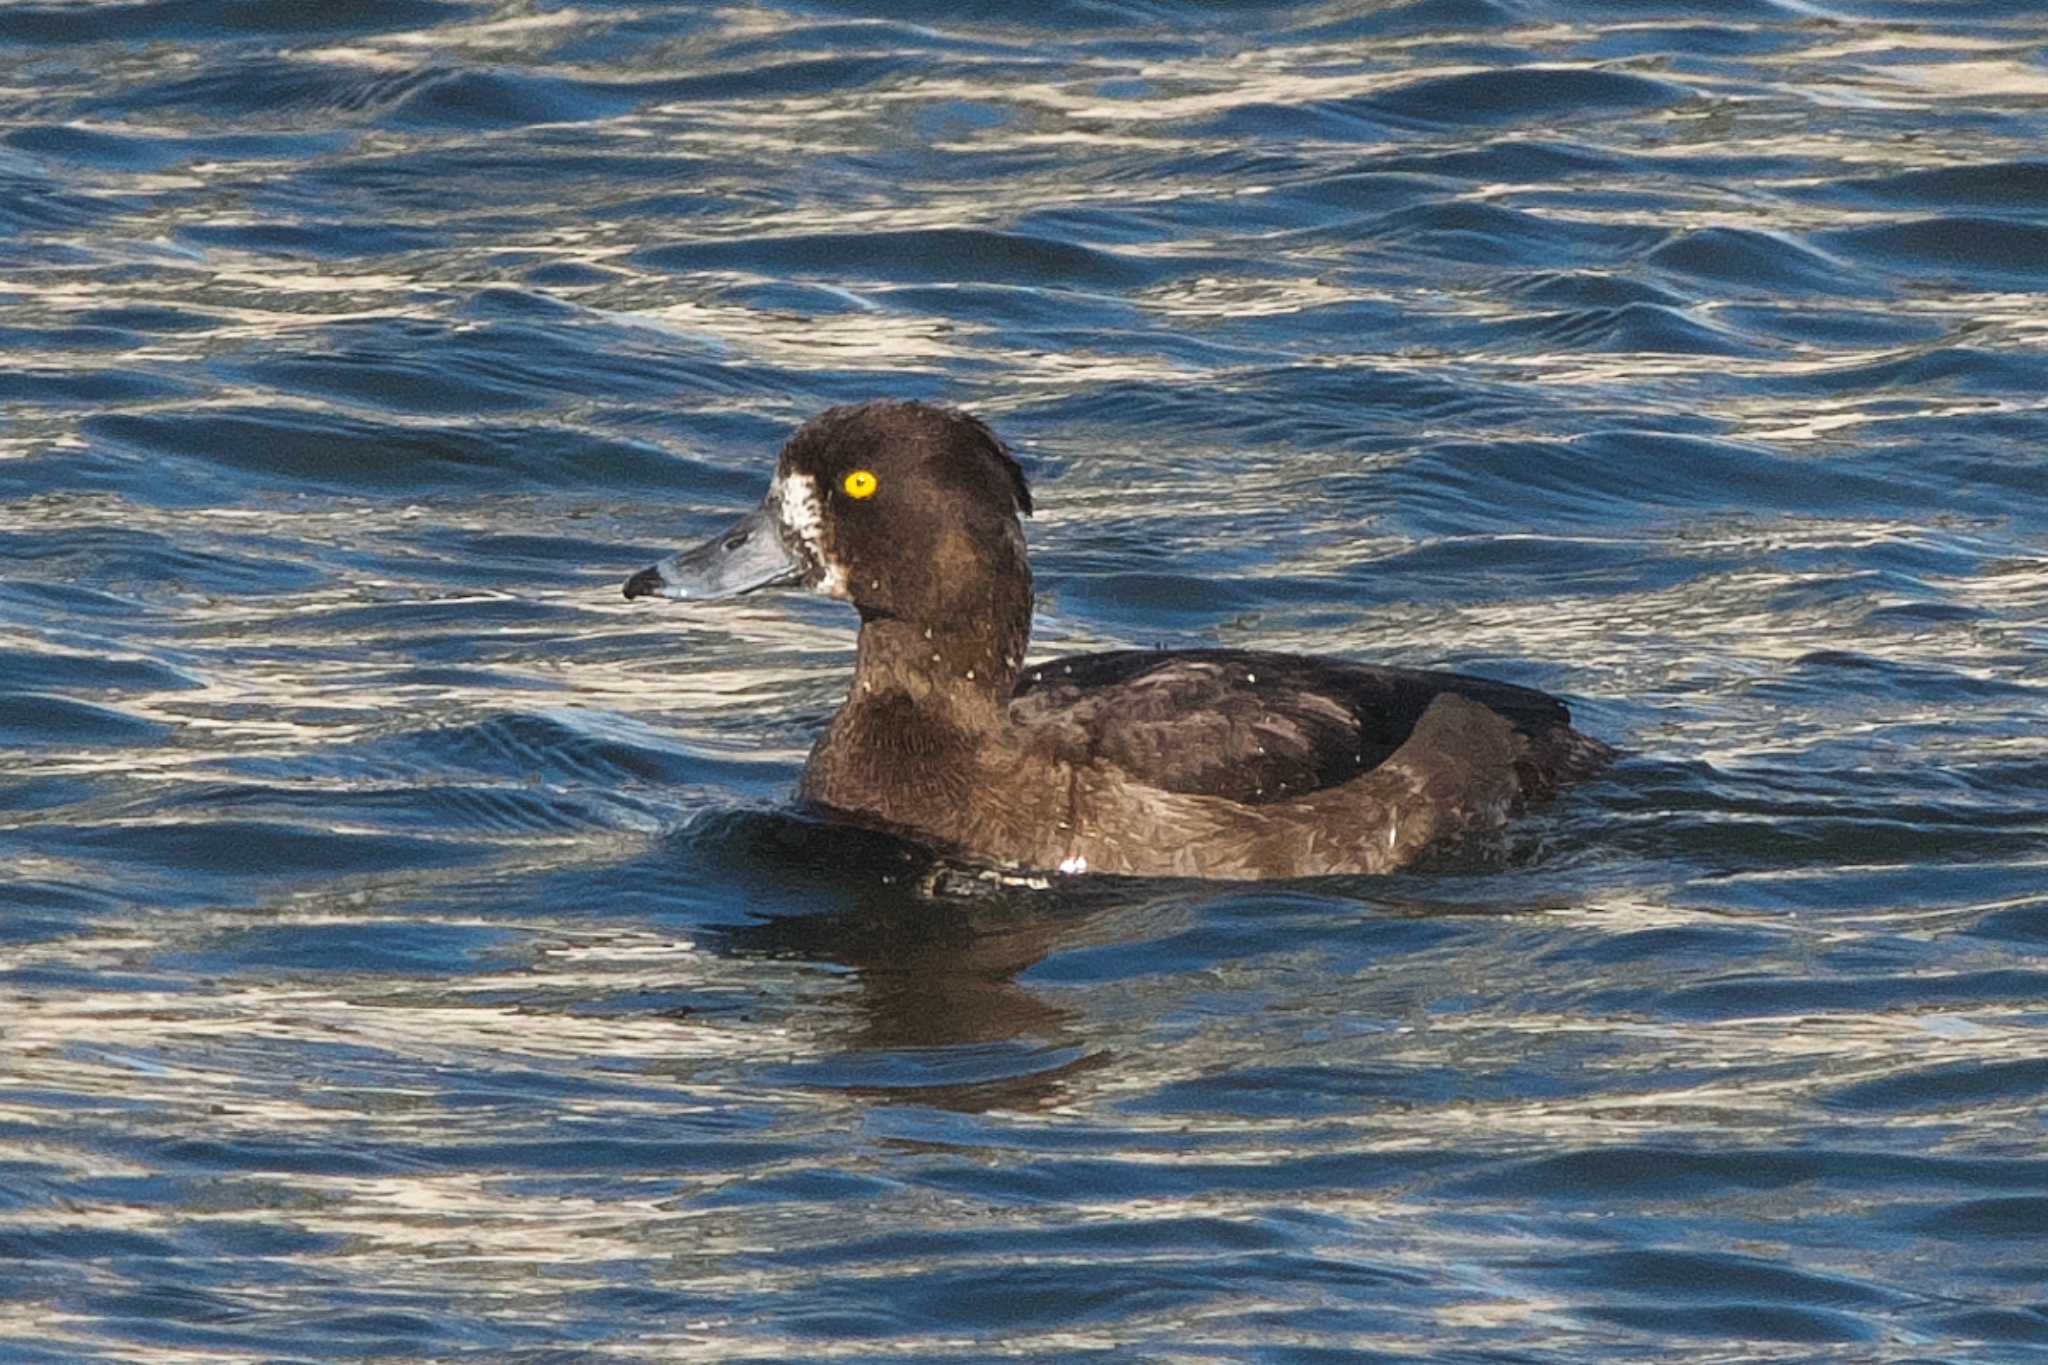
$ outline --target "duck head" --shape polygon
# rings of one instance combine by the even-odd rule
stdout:
[[[640,571],[624,584],[625,597],[660,596],[683,601],[726,599],[767,587],[799,585],[853,603],[866,624],[895,620],[928,629],[927,639],[979,630],[1001,639],[1001,655],[1021,657],[1030,608],[1030,577],[1019,518],[1032,510],[1023,471],[987,425],[964,413],[915,402],[882,401],[830,409],[802,426],[782,449],[772,483],[761,504],[718,535]]]

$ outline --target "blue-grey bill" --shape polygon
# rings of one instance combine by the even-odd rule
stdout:
[[[764,587],[799,581],[804,566],[785,548],[780,529],[764,504],[709,541],[666,558],[634,575],[624,585],[624,597],[661,596],[679,600],[714,600],[733,597]]]

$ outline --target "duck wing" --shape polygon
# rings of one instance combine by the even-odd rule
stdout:
[[[1561,701],[1531,689],[1450,673],[1374,666],[1324,658],[1221,649],[1167,652],[1134,650],[1062,658],[1025,668],[1012,697],[1011,714],[1019,724],[1053,734],[1071,761],[1112,763],[1146,784],[1174,792],[1215,796],[1252,804],[1288,799],[1347,781],[1384,761],[1405,741],[1434,699],[1451,692],[1486,706],[1532,738],[1569,724],[1569,712]]]

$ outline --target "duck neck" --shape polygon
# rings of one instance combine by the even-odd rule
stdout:
[[[991,630],[988,618],[957,618],[944,622],[923,622],[891,616],[865,614],[858,640],[855,672],[848,698],[849,709],[874,704],[909,705],[934,720],[967,730],[1001,724],[1028,640],[1029,599],[1027,590],[1021,610]]]
[[[1028,640],[1031,596],[1027,570],[982,594],[955,594],[947,610],[902,614],[864,608],[853,681],[846,702],[817,744],[799,791],[807,801],[943,843],[959,838],[961,822],[971,811],[978,780],[992,764],[1007,771],[1015,762],[1007,706]]]

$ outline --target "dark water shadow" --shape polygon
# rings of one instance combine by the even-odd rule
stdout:
[[[1394,877],[1332,877],[1253,883],[1114,877],[1002,877],[986,869],[947,861],[908,841],[787,811],[727,810],[703,816],[663,847],[721,883],[747,886],[750,912],[742,922],[706,925],[692,932],[699,947],[731,959],[803,963],[842,969],[858,984],[830,1056],[774,1068],[774,1080],[889,1103],[909,1103],[966,1112],[1041,1109],[1066,1100],[1077,1077],[1117,1065],[1113,1025],[1093,1017],[1086,1003],[1104,984],[1221,967],[1271,951],[1274,934],[1313,941],[1368,927],[1357,949],[1370,954],[1369,939],[1392,951],[1413,937],[1398,922],[1544,914],[1575,905],[1574,892],[1543,876],[1526,883],[1502,877],[1502,867],[1525,866],[1557,837],[1552,826],[1438,860],[1426,870]]]

